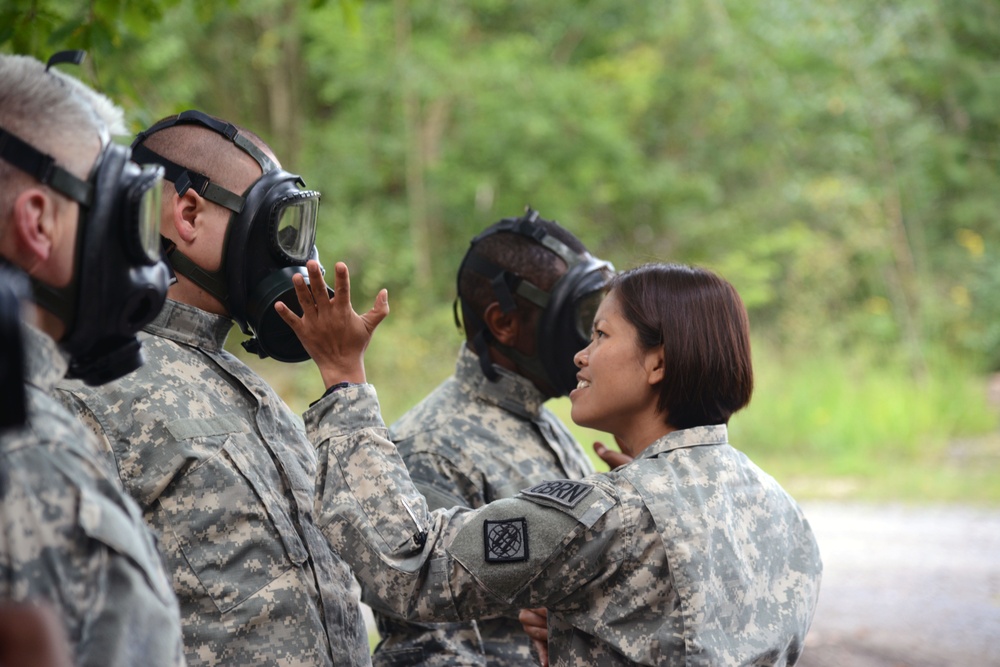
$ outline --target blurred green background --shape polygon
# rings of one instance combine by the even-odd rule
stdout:
[[[124,106],[132,131],[185,108],[198,108],[249,127],[268,140],[286,167],[323,192],[319,249],[325,264],[344,259],[351,267],[356,309],[368,308],[379,287],[388,287],[392,312],[377,334],[366,360],[390,423],[452,371],[460,339],[451,315],[455,271],[471,237],[496,219],[519,214],[527,203],[576,232],[594,253],[623,268],[654,260],[700,264],[721,272],[740,290],[751,313],[758,383],[754,401],[732,421],[732,440],[799,497],[1000,504],[1000,383],[1000,267],[997,234],[1000,229],[1000,3],[977,0],[461,0],[195,2],[191,0],[0,0],[0,50],[46,57],[64,48],[86,48],[90,57],[76,74]],[[284,365],[248,358],[299,412],[323,390],[312,364]],[[568,401],[552,403],[568,423]],[[577,429],[585,445],[602,436]],[[239,354],[237,330],[228,345]]]

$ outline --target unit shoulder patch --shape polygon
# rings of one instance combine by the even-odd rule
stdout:
[[[545,499],[559,504],[568,508],[574,508],[593,490],[594,486],[587,482],[568,480],[550,480],[521,491],[521,495]]]
[[[525,517],[500,520],[484,520],[483,525],[484,551],[485,561],[489,563],[503,563],[525,561],[529,559],[527,521]]]

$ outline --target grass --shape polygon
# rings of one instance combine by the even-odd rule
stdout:
[[[934,362],[918,381],[903,367],[886,362],[873,363],[871,355],[792,355],[759,345],[755,346],[756,390],[750,406],[734,416],[730,423],[730,440],[799,499],[890,501],[912,503],[966,503],[1000,507],[1000,440],[998,408],[987,401],[986,379],[953,360]],[[613,445],[610,436],[571,424],[568,398],[549,403],[588,451],[595,439]],[[597,468],[606,469],[594,456]]]
[[[914,503],[966,503],[1000,507],[1000,408],[987,400],[986,378],[951,358],[929,359],[926,370],[918,377],[892,359],[892,351],[853,350],[850,354],[790,351],[755,340],[756,389],[750,406],[734,416],[730,423],[731,441],[800,499],[891,501]],[[366,355],[368,376],[378,389],[384,417],[389,424],[452,372],[461,338],[451,324],[451,305],[428,312],[408,312],[405,304],[394,304],[392,315],[380,327]],[[290,365],[255,359],[246,359],[269,381],[297,413],[303,411],[324,391],[317,371],[311,363]],[[578,427],[569,419],[570,405],[566,398],[549,401],[549,407],[567,424],[590,455],[595,439],[613,447],[613,440],[605,434]],[[227,347],[234,350],[237,336],[233,335]],[[592,455],[598,470],[607,467]]]

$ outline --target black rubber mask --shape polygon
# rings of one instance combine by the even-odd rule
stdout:
[[[130,160],[130,149],[107,142],[85,182],[58,165],[52,157],[41,152],[11,133],[0,128],[0,157],[79,204],[79,213],[73,275],[68,286],[57,288],[37,280],[32,281],[35,301],[60,319],[67,329],[59,343],[69,356],[69,377],[82,379],[88,385],[99,385],[118,378],[138,368],[143,362],[137,333],[157,315],[165,302],[170,280],[169,269],[162,260],[158,239],[162,174],[161,167],[140,167]]]
[[[243,342],[244,348],[262,357],[270,357],[283,362],[299,362],[310,358],[295,334],[275,311],[275,304],[281,301],[297,314],[302,315],[291,277],[298,272],[309,283],[305,262],[319,258],[315,243],[320,193],[303,189],[305,184],[299,176],[280,169],[268,156],[234,126],[197,111],[185,111],[177,116],[159,123],[139,135],[133,143],[136,159],[144,163],[156,163],[165,168],[166,179],[173,182],[180,196],[190,188],[203,197],[232,211],[225,236],[222,265],[216,272],[204,271],[165,239],[166,255],[174,271],[185,276],[217,298],[250,339]],[[154,133],[180,124],[196,124],[224,136],[259,163],[262,174],[241,196],[220,187],[203,174],[165,158],[144,146],[143,142]]]
[[[524,217],[504,219],[473,239],[459,271],[459,277],[467,268],[490,280],[495,295],[504,313],[516,309],[515,294],[538,306],[541,312],[536,334],[536,355],[529,357],[493,339],[488,328],[459,294],[463,318],[469,322],[477,322],[480,332],[472,342],[484,374],[491,379],[498,377],[489,356],[488,345],[496,346],[522,367],[544,380],[555,390],[557,396],[567,395],[577,385],[574,355],[589,343],[593,319],[614,269],[609,262],[596,259],[588,253],[575,252],[535,223],[539,218],[537,212],[529,208]],[[516,233],[533,239],[561,258],[568,268],[551,289],[546,291],[507,270],[497,266],[477,253],[476,246],[482,239],[500,232]]]

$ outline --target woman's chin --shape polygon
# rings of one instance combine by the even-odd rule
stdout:
[[[586,411],[578,407],[576,403],[574,403],[571,410],[570,416],[573,422],[580,427],[589,428],[595,428],[592,416],[587,415]]]

